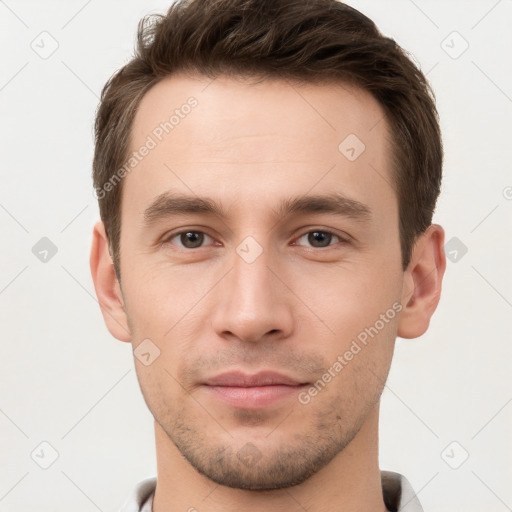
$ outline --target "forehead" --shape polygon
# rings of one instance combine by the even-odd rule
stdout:
[[[316,192],[337,190],[355,199],[362,199],[381,209],[396,201],[389,174],[389,137],[387,124],[381,107],[371,95],[357,88],[341,83],[300,85],[283,80],[251,81],[220,76],[213,80],[205,77],[177,75],[164,79],[155,85],[142,99],[132,126],[130,154],[138,154],[138,160],[124,180],[123,202],[139,215],[155,197],[168,190],[211,197],[219,196],[226,207],[258,199],[258,205],[271,207],[272,198],[303,194],[314,188]]]
[[[271,137],[276,134],[282,138],[288,136],[291,142],[301,135],[320,136],[326,143],[336,142],[347,128],[369,143],[374,144],[386,127],[385,116],[379,104],[370,94],[359,88],[341,82],[300,85],[291,81],[274,79],[256,81],[252,78],[231,78],[222,75],[214,79],[181,74],[163,79],[150,89],[141,100],[132,127],[132,146],[137,146],[150,133],[157,139],[165,138],[164,144],[172,145],[174,140],[179,143],[180,134],[199,145],[180,149],[190,150],[189,155],[198,156],[202,148],[208,151],[222,139],[255,135]],[[309,156],[315,148],[308,145],[301,154]],[[372,131],[378,122],[382,130]],[[182,151],[177,157],[186,155]],[[297,144],[293,149],[297,152]]]

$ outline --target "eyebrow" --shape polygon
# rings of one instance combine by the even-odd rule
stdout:
[[[283,199],[277,208],[272,208],[272,213],[279,218],[284,218],[292,215],[325,213],[353,219],[360,222],[370,222],[373,218],[373,211],[369,206],[360,202],[337,193],[302,196]],[[190,196],[179,193],[164,192],[158,196],[144,212],[144,219],[147,226],[155,223],[160,220],[173,216],[191,214],[213,215],[225,219],[229,217],[227,210],[224,206],[207,197]]]

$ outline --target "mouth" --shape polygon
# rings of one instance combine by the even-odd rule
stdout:
[[[221,374],[205,380],[204,389],[213,397],[235,408],[248,409],[259,409],[271,406],[295,395],[309,383],[275,372],[263,371],[252,375],[241,372],[232,372]]]

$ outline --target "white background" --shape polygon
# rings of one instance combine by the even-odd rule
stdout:
[[[145,13],[166,11],[169,1],[28,1],[0,0],[0,164],[0,322],[2,335],[0,365],[0,511],[7,512],[29,511],[115,511],[137,482],[156,473],[152,418],[143,401],[136,379],[130,346],[113,339],[105,328],[95,296],[88,264],[92,227],[98,215],[90,178],[93,143],[92,123],[100,91],[107,78],[131,57],[137,22]],[[511,353],[512,282],[510,268],[512,248],[512,141],[511,0],[469,1],[374,0],[349,2],[373,19],[381,29],[414,55],[436,91],[445,145],[444,182],[434,221],[444,226],[448,241],[455,236],[468,250],[457,262],[448,261],[441,301],[427,333],[417,340],[398,340],[392,369],[383,395],[381,411],[380,467],[406,474],[426,511],[511,511],[512,408]],[[31,250],[42,237],[48,237],[59,251],[45,264]],[[56,461],[46,470],[37,465],[52,456],[45,440],[59,453]],[[47,50],[58,43],[56,51],[44,60],[30,46],[43,45]]]

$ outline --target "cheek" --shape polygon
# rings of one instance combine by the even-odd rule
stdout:
[[[354,335],[361,330],[373,324],[384,313],[389,309],[400,296],[401,287],[398,273],[394,277],[390,271],[384,272],[381,267],[373,268],[367,266],[341,265],[320,271],[316,274],[310,270],[309,272],[296,272],[299,277],[294,280],[294,291],[306,306],[328,325],[336,335],[350,334]]]
[[[183,323],[180,319],[188,319],[189,313],[194,310],[195,306],[208,290],[209,284],[204,273],[190,269],[143,267],[144,262],[140,261],[139,269],[126,278],[125,292],[128,313],[136,330],[140,333],[152,334],[160,338],[166,336],[178,322]]]
[[[327,382],[324,389],[321,383],[315,385],[323,391],[318,392],[319,400],[319,406],[326,401],[332,400],[338,410],[344,412],[346,417],[358,417],[376,403],[383,389],[391,363],[393,348],[393,341],[390,335],[390,331],[383,330],[379,335],[369,339],[365,345],[356,338],[348,338],[338,339],[334,347],[330,347],[329,351],[327,371],[320,377],[320,381]]]
[[[399,313],[401,308],[398,278],[394,281],[371,273],[358,274],[345,272],[326,281],[324,291],[318,291],[305,293],[305,303],[314,305],[323,323],[329,328],[329,332],[322,338],[322,344],[317,346],[317,350],[322,351],[328,365],[336,375],[337,382],[352,389],[356,386],[363,387],[370,382],[372,387],[379,387],[379,381],[385,379],[391,362],[397,332]],[[319,329],[325,330],[321,322],[316,322],[308,327],[304,324],[304,329],[311,329],[311,336],[318,335]],[[355,393],[362,392],[364,397],[364,390],[360,389]]]
[[[168,362],[165,361],[165,355],[163,352],[160,357],[149,366],[145,366],[136,361],[136,369],[138,382],[147,407],[152,413],[155,418],[163,424],[171,425],[177,413],[183,406],[184,394],[179,392],[179,386],[175,379],[175,370],[169,367]]]

